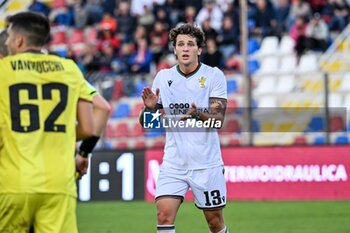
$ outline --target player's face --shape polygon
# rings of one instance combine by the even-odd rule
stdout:
[[[179,34],[176,39],[176,42],[174,50],[175,55],[177,55],[178,61],[180,65],[190,66],[193,65],[197,65],[198,63],[198,57],[201,53],[202,49],[198,47],[197,43],[195,38],[188,35]]]

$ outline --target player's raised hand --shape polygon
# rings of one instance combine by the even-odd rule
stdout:
[[[153,109],[155,108],[157,103],[159,99],[159,95],[160,91],[158,87],[156,90],[156,91],[155,95],[149,87],[145,87],[142,92],[142,99],[144,104],[146,108]]]
[[[190,108],[188,110],[186,114],[186,116],[182,117],[181,120],[187,120],[187,119],[195,117],[197,112],[197,105],[196,107],[195,103],[192,103]]]

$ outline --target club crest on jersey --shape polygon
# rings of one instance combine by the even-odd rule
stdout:
[[[173,82],[172,80],[168,80],[168,86],[170,87]]]
[[[205,87],[206,79],[206,78],[202,76],[203,77],[199,78],[199,83],[201,88],[204,88]]]

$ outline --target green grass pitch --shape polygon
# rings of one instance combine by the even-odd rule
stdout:
[[[224,210],[226,224],[229,228],[231,233],[350,233],[350,201],[291,201],[289,202],[228,202],[227,206]],[[77,209],[77,214],[79,233],[156,233],[156,209],[154,203],[136,201],[134,202],[101,202],[79,203]],[[206,225],[202,211],[198,210],[192,202],[186,202],[181,205],[175,224],[177,233],[205,233],[209,231]]]

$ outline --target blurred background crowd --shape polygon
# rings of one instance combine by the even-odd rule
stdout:
[[[168,42],[168,34],[171,28],[182,22],[194,23],[201,27],[207,37],[206,46],[201,56],[201,61],[206,64],[219,67],[227,76],[229,100],[229,108],[233,109],[242,105],[242,82],[241,69],[240,8],[238,0],[47,0],[43,1],[33,0],[27,3],[26,9],[44,14],[49,18],[52,26],[51,39],[47,48],[50,53],[73,59],[78,65],[88,81],[94,84],[105,98],[110,101],[114,109],[101,146],[105,148],[138,148],[164,145],[164,133],[145,132],[136,124],[129,122],[137,119],[138,112],[142,106],[140,97],[143,87],[151,84],[155,74],[161,69],[173,66],[176,62],[171,46]],[[248,52],[251,57],[248,63],[248,71],[251,76],[272,73],[274,77],[279,74],[277,70],[285,67],[278,63],[284,60],[272,54],[276,62],[268,66],[267,73],[262,58],[262,50],[290,50],[287,57],[292,59],[293,66],[289,72],[293,75],[293,69],[298,67],[304,55],[315,54],[315,59],[319,58],[345,29],[349,21],[350,0],[248,0]],[[223,133],[222,145],[238,145],[243,144],[241,136],[241,121],[233,117],[228,119],[227,125],[234,134]],[[311,144],[315,143],[315,138],[309,139],[305,134],[306,130],[295,130],[303,133],[281,144],[290,144],[298,138],[299,143]],[[293,83],[284,82],[284,86],[279,94],[291,94],[298,86],[293,76]],[[253,89],[258,91],[268,84],[268,78],[253,78]],[[261,98],[254,96],[252,106],[265,107]],[[264,131],[262,122],[253,121],[256,132]],[[283,103],[275,104],[279,99],[275,95],[276,101],[268,103],[266,107],[289,106]],[[271,90],[283,78],[273,77],[274,81],[270,85]],[[309,91],[309,87],[304,81],[300,88]],[[17,10],[25,10],[16,5],[11,4]],[[315,129],[311,131],[323,131],[325,128]],[[155,139],[149,144],[147,137]],[[280,48],[282,43],[289,48]],[[260,53],[260,58],[253,57]],[[343,122],[342,130],[347,125]],[[266,41],[276,41],[271,44]],[[7,14],[12,12],[6,9]],[[267,45],[263,46],[265,40]]]

